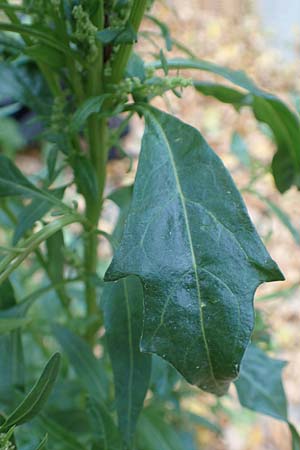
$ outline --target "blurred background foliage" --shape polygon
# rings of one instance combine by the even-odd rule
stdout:
[[[268,128],[257,123],[250,112],[245,109],[238,112],[233,108],[208,97],[198,96],[193,89],[187,88],[182,94],[184,100],[177,99],[172,93],[166,93],[162,99],[155,99],[154,104],[165,110],[169,110],[198,128],[221,157],[233,176],[245,199],[251,215],[272,256],[278,263],[286,277],[286,282],[260,287],[256,297],[257,316],[254,339],[278,358],[289,361],[284,370],[284,382],[289,403],[291,421],[300,424],[300,392],[298,383],[300,366],[299,300],[300,258],[300,210],[299,193],[294,187],[281,196],[275,188],[270,169],[274,149]],[[167,0],[155,3],[153,15],[167,23],[172,35],[198,56],[232,68],[245,70],[261,87],[280,96],[295,110],[300,110],[300,11],[297,3],[289,0],[288,9],[284,1],[194,0]],[[162,448],[164,435],[170,431],[163,428],[164,420],[172,423],[180,432],[187,449],[198,448],[206,450],[290,450],[290,439],[286,425],[269,418],[256,415],[238,405],[234,387],[225,398],[217,399],[189,386],[179,378],[173,369],[162,369],[161,362],[154,358],[152,389],[157,395],[157,404],[150,403],[139,425],[149,432],[141,437],[140,448]],[[41,127],[30,111],[17,104],[2,104],[0,111],[0,151],[16,160],[21,169],[36,180],[43,177],[42,169],[49,154],[49,146],[43,143]],[[42,303],[36,303],[31,311],[32,322],[31,333],[25,336],[25,347],[32,349],[31,368],[33,374],[40,366],[40,360],[45,359],[56,345],[49,336],[47,316],[60,314],[59,300],[45,290]],[[113,149],[108,167],[108,190],[133,182],[142,131],[142,122],[136,117],[122,143],[128,156],[124,157],[123,148]],[[66,409],[69,397],[79,405],[77,422],[67,423],[67,418],[63,418],[65,429],[58,428],[44,413],[38,420],[41,427],[46,426],[57,439],[63,432],[65,440],[68,432],[85,426],[80,411],[81,397],[73,383],[54,394],[65,400]],[[35,286],[44,287],[47,282],[34,264],[29,264],[12,276],[17,296],[23,298],[33,292]],[[152,38],[164,40],[168,31],[157,26],[153,21],[145,19],[139,44],[139,52],[145,56],[158,51]],[[69,246],[68,254],[63,256],[75,269],[81,250],[76,237],[76,226],[64,234]],[[73,304],[78,319],[73,328],[84,327],[80,287],[74,282],[67,291],[77,299]],[[112,202],[107,202],[100,229],[111,232],[117,216],[117,209]],[[10,224],[5,214],[1,213],[0,244],[5,245],[11,238]],[[110,248],[104,237],[99,248],[104,261],[103,273],[110,256]],[[1,98],[7,95],[5,74],[1,74],[0,87]],[[163,418],[159,403],[167,398],[170,405]],[[18,202],[11,205],[13,215],[18,216]],[[185,415],[179,417],[178,407],[179,397]],[[34,340],[44,340],[39,348],[32,344]],[[176,450],[175,438],[170,435],[168,439]],[[67,184],[69,173],[64,172],[61,176]],[[189,430],[193,430],[195,442],[190,441]],[[215,80],[211,75],[203,75],[203,80]],[[76,447],[70,436],[70,448]],[[49,349],[44,355],[41,350],[45,347]],[[34,323],[40,323],[35,333]]]

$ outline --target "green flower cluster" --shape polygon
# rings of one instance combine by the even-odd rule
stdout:
[[[116,86],[113,87],[113,90],[118,94],[119,98],[123,100],[127,98],[129,94],[137,95],[140,97],[150,97],[161,96],[165,91],[171,90],[182,89],[193,85],[193,80],[179,76],[173,77],[166,77],[162,78],[158,77],[152,77],[147,79],[143,81],[136,77],[131,78],[127,78],[122,81]]]
[[[7,434],[0,433],[0,450],[14,450],[15,448],[15,446],[9,442],[7,435]]]
[[[82,7],[82,5],[78,5],[73,8],[72,12],[73,16],[76,21],[76,29],[74,35],[77,40],[87,48],[87,54],[86,58],[89,63],[96,61],[98,50],[96,42],[96,35],[97,29],[92,23],[88,14]]]
[[[52,106],[51,123],[51,129],[55,132],[61,132],[64,127],[66,120],[65,107],[66,103],[66,99],[65,95],[60,96],[55,98]]]

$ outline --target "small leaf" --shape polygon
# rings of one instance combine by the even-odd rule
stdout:
[[[1,430],[7,429],[15,425],[19,425],[29,421],[35,417],[40,411],[46,402],[51,392],[58,375],[60,360],[60,355],[56,352],[50,359],[46,365],[39,379],[18,407],[9,415],[0,429]]]
[[[70,331],[66,328],[58,325],[53,326],[55,337],[69,358],[70,362],[77,374],[79,379],[94,400],[102,399],[103,400],[107,398],[107,381],[105,377],[104,369],[99,359],[96,358],[92,352],[88,344],[81,338]]]
[[[294,445],[293,450],[299,449],[300,441],[299,436],[295,428],[288,420],[286,396],[282,382],[281,375],[282,370],[286,363],[282,361],[271,358],[261,350],[253,345],[249,345],[243,360],[239,379],[235,383],[240,403],[245,407],[285,422],[290,426]]]
[[[116,44],[114,45],[123,44],[134,44],[137,40],[137,35],[131,24],[128,22],[124,27],[114,28],[106,28],[103,30],[96,33],[96,36],[99,41],[106,45],[109,44]]]
[[[161,49],[159,54],[162,65],[163,70],[165,75],[167,76],[168,75],[168,71],[169,71],[167,62],[166,58],[162,49]]]
[[[143,313],[143,294],[142,287],[138,279],[134,277],[129,277],[107,287],[105,291],[104,314],[104,320],[109,353],[111,358],[114,376],[116,403],[119,422],[119,427],[126,442],[130,443],[134,433],[137,420],[142,408],[149,384],[151,368],[151,359],[150,355],[142,354],[139,348],[139,344],[142,331]]]
[[[49,200],[33,199],[30,204],[23,208],[20,213],[18,217],[18,222],[15,228],[12,244],[16,245],[21,238],[25,235],[27,231],[31,230],[37,221],[43,218],[48,211],[54,206]],[[65,188],[61,188],[51,192],[53,195],[59,199],[62,199],[64,192]]]
[[[172,40],[169,28],[168,27],[165,23],[159,20],[155,17],[151,15],[147,14],[146,17],[150,20],[156,25],[158,26],[165,41],[166,49],[169,51],[173,50],[172,49]]]
[[[105,281],[113,281],[129,275],[137,275],[143,283],[145,299],[144,326],[141,347],[143,351],[155,353],[168,360],[190,383],[198,385],[203,389],[220,395],[226,392],[231,381],[237,377],[240,363],[253,329],[253,295],[258,285],[265,281],[283,280],[283,276],[267,252],[252,224],[243,201],[223,163],[210,148],[196,129],[167,114],[148,106],[143,106],[146,124],[132,202],[121,243],[105,276]]]
[[[26,318],[0,318],[0,335],[5,334],[18,329],[27,325],[30,321],[30,319]]]
[[[71,121],[70,130],[72,132],[78,132],[84,126],[86,121],[91,114],[98,113],[101,111],[104,101],[110,97],[110,94],[105,94],[95,97],[91,97],[84,101],[74,114]]]

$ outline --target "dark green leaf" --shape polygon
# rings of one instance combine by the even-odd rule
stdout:
[[[21,403],[7,418],[5,422],[0,429],[7,429],[15,425],[19,425],[29,421],[37,415],[43,407],[47,400],[52,390],[58,374],[60,362],[60,355],[56,352],[50,359],[44,369],[39,379]]]
[[[294,446],[293,450],[299,449],[300,441],[298,433],[292,424],[288,421],[287,406],[286,398],[282,382],[281,375],[282,370],[286,363],[282,361],[273,359],[269,357],[261,350],[253,345],[249,345],[243,360],[239,379],[235,382],[240,402],[243,406],[250,409],[270,416],[287,423],[291,429]]]
[[[54,330],[54,335],[67,355],[80,380],[93,399],[98,400],[104,400],[107,396],[107,381],[105,377],[104,369],[99,359],[96,358],[92,352],[89,345],[81,338],[62,326],[55,325]]]
[[[91,114],[100,112],[102,107],[105,100],[110,97],[110,94],[105,94],[95,97],[91,97],[84,101],[74,114],[70,124],[70,128],[71,132],[78,132],[84,126],[86,121]]]
[[[117,45],[118,44],[132,44],[137,41],[137,35],[130,23],[126,23],[125,27],[115,28],[106,28],[103,30],[96,33],[97,39],[104,44],[108,44],[112,43]]]
[[[14,196],[35,197],[47,201],[60,207],[64,208],[64,204],[58,199],[56,195],[51,194],[51,192],[36,188],[21,172],[12,162],[11,160],[3,155],[0,155],[0,197]],[[57,193],[59,190],[53,191]]]
[[[130,442],[134,433],[138,417],[143,405],[144,399],[146,395],[150,379],[151,360],[151,356],[141,353],[139,348],[140,338],[142,333],[143,313],[143,294],[142,287],[138,279],[134,277],[129,277],[125,279],[113,284],[106,289],[104,309],[105,326],[109,352],[112,363],[114,378],[116,402],[116,406],[119,420],[119,427],[126,442]]]
[[[10,406],[13,405],[15,395],[14,388],[18,388],[20,390],[24,390],[24,381],[25,375],[24,358],[21,334],[21,330],[16,330],[7,335],[0,336],[0,396],[1,402],[3,402]],[[5,280],[0,286],[0,309],[1,317],[5,318],[5,317],[9,318],[8,311],[12,310],[17,304],[13,288],[9,280]],[[20,314],[14,314],[13,318],[20,316]]]
[[[51,47],[45,47],[45,45],[39,44],[35,44],[26,48],[26,54],[36,61],[50,66],[55,69],[60,69],[64,66],[65,60],[65,55],[60,51],[55,48]]]
[[[118,220],[113,233],[113,238],[115,242],[119,242],[121,239],[123,233],[125,221],[128,215],[129,210],[132,198],[133,187],[131,184],[130,186],[126,186],[118,189],[111,194],[108,198],[114,202],[120,209]]]
[[[253,295],[258,285],[265,281],[282,280],[283,276],[268,254],[248,216],[244,203],[229,174],[216,154],[211,150],[198,131],[177,119],[153,108],[144,106],[146,125],[132,203],[121,243],[105,276],[108,282],[133,274],[139,276],[143,284],[145,299],[144,327],[141,347],[143,351],[156,353],[171,362],[185,377],[188,381],[199,386],[203,389],[220,395],[227,391],[230,381],[237,377],[241,360],[250,338],[253,327]]]
[[[111,416],[108,412],[106,408],[101,403],[91,400],[88,405],[88,409],[95,438],[95,443],[92,450],[122,450],[122,445],[121,438],[118,430]]]
[[[96,203],[99,199],[97,178],[95,170],[90,160],[84,155],[77,155],[74,162],[73,167],[78,192],[82,194],[92,205]]]
[[[36,422],[41,429],[46,430],[49,437],[51,441],[55,442],[61,446],[58,448],[63,448],[63,450],[82,450],[83,446],[74,436],[74,434],[67,430],[57,422],[49,417],[49,415],[41,414],[36,418]]]

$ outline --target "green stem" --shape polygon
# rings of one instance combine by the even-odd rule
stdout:
[[[114,84],[119,82],[122,78],[124,74],[131,52],[132,52],[133,44],[121,44],[119,49],[114,60],[112,68],[112,75],[111,82]],[[136,33],[138,32],[141,23],[144,16],[147,5],[147,0],[134,0],[132,8],[129,19],[129,22]]]
[[[96,229],[100,217],[106,178],[106,166],[108,149],[107,144],[107,123],[105,119],[99,118],[96,114],[92,114],[88,120],[88,131],[89,153],[90,159],[96,173],[98,184],[98,203],[91,203],[90,198],[85,198],[86,204],[86,215],[93,228]],[[85,269],[86,275],[85,290],[87,313],[88,316],[99,313],[97,305],[96,290],[95,286],[91,279],[90,275],[96,274],[98,256],[97,252],[98,248],[98,239],[96,234],[88,230],[87,236],[85,242]],[[87,89],[88,98],[103,94],[103,47],[99,42],[98,49],[97,59],[94,64],[90,64],[90,68],[88,72]],[[103,2],[101,2],[97,12],[93,18],[93,23],[101,30],[104,26],[104,21]],[[93,341],[92,334],[89,338]]]

